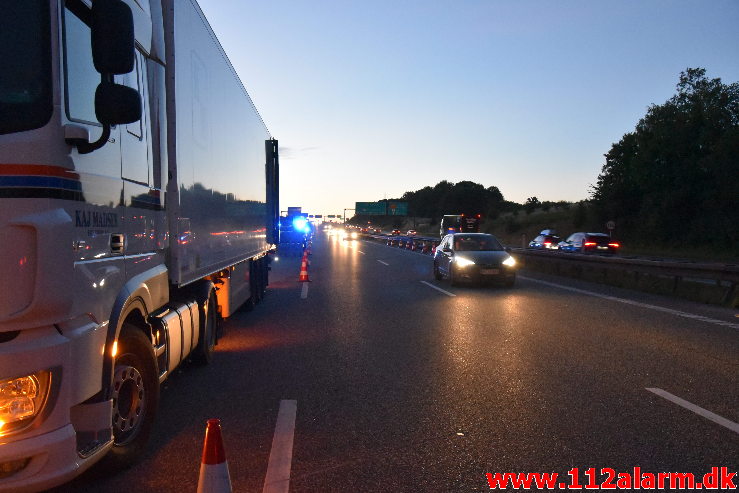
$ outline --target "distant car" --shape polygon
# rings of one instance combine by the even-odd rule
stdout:
[[[617,252],[621,246],[619,242],[612,240],[607,234],[601,233],[595,233],[577,232],[569,236],[566,240],[559,243],[558,248],[560,251],[567,252],[592,253],[607,253],[612,254]]]
[[[355,230],[350,230],[352,231],[347,231],[342,235],[344,240],[354,240],[358,239],[359,235],[359,233]]]
[[[433,273],[437,281],[447,277],[453,286],[463,282],[493,282],[503,284],[508,287],[512,287],[515,283],[516,275],[516,261],[504,248],[494,235],[480,233],[453,233],[445,236],[435,251],[433,262]]]
[[[417,235],[417,231],[412,229],[413,230],[409,230],[406,232],[406,236],[415,236]]]
[[[393,235],[401,235],[401,231],[398,229],[393,229],[390,234]]]
[[[538,249],[558,249],[558,244],[563,240],[552,230],[542,230],[540,234],[529,243],[529,248]]]

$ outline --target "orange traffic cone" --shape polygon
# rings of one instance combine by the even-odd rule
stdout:
[[[303,258],[301,264],[301,268],[298,282],[310,282],[310,280],[308,274],[308,264],[307,253],[304,253]]]
[[[232,493],[232,488],[222,440],[220,423],[220,419],[208,419],[207,424],[197,491],[197,493]]]

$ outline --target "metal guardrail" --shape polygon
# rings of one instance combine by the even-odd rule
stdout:
[[[657,260],[628,258],[593,254],[569,253],[518,248],[513,248],[510,253],[523,258],[524,266],[527,260],[550,263],[556,273],[567,270],[573,267],[582,269],[597,270],[607,277],[607,271],[616,271],[628,273],[634,276],[633,283],[638,285],[640,275],[648,275],[671,279],[672,283],[671,289],[672,294],[676,294],[684,281],[700,281],[713,284],[723,292],[721,303],[730,306],[735,306],[739,300],[739,265],[731,264],[679,261],[664,259]]]
[[[672,277],[686,277],[739,283],[739,265],[714,263],[705,263],[682,261],[637,259],[613,256],[557,252],[518,248],[512,248],[511,252],[517,255],[554,259],[567,262],[580,262],[590,265],[594,264],[607,265],[629,270],[637,270],[647,273],[661,274]]]

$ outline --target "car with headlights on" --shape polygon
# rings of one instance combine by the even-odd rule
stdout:
[[[433,272],[435,279],[440,280],[446,278],[455,286],[463,282],[474,283],[496,283],[511,287],[515,284],[516,274],[516,261],[505,249],[494,235],[482,233],[453,233],[445,236],[436,249],[433,260]]]
[[[342,235],[344,240],[357,240],[359,237],[359,233],[357,229],[347,229],[343,235]]]

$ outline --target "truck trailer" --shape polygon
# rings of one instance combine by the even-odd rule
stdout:
[[[279,192],[278,143],[272,136],[195,0],[3,0],[0,40],[0,282],[0,491],[39,491],[65,482],[104,458],[111,468],[127,467],[140,457],[155,424],[160,385],[184,360],[210,363],[223,320],[242,304],[260,301],[268,281],[268,255],[278,242]]]

